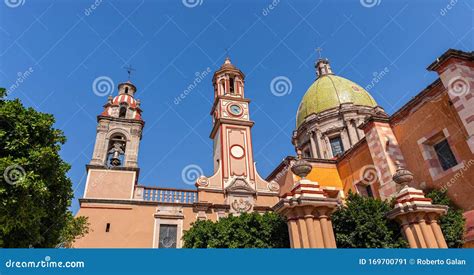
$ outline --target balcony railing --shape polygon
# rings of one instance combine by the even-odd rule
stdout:
[[[149,201],[167,203],[171,203],[190,204],[194,203],[198,201],[198,194],[196,190],[177,189],[165,188],[151,187],[137,186],[136,190],[138,197],[142,197],[144,201]],[[142,196],[139,195],[141,190]]]

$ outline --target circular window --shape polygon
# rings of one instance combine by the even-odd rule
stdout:
[[[241,158],[243,157],[245,152],[243,148],[239,145],[235,145],[231,147],[230,151],[232,156],[236,158]]]

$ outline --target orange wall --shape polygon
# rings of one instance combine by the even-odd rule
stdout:
[[[351,190],[354,192],[356,192],[354,185],[362,180],[361,176],[363,173],[363,169],[368,165],[373,166],[373,161],[368,147],[367,142],[363,141],[363,143],[359,145],[355,148],[351,152],[338,162],[337,167],[341,180],[344,186],[344,193],[347,194]],[[372,189],[374,193],[374,196],[378,197],[378,193],[377,191],[380,186],[378,181],[372,184]]]
[[[414,175],[414,182],[420,189],[431,188],[446,188],[451,199],[460,207],[466,210],[470,210],[474,206],[472,198],[472,194],[474,194],[474,156],[470,151],[466,142],[467,135],[464,128],[460,122],[457,114],[449,101],[447,93],[442,85],[438,85],[433,88],[435,92],[442,92],[441,98],[432,99],[427,102],[407,116],[405,120],[395,121],[392,124],[393,131],[399,143],[408,168]],[[438,179],[433,180],[429,172],[427,162],[423,159],[422,152],[417,141],[424,137],[430,137],[434,133],[442,131],[446,127],[450,136],[449,142],[456,156],[458,163],[465,162],[465,168],[448,174]]]
[[[157,205],[116,204],[92,203],[82,203],[80,208],[76,216],[87,216],[90,224],[89,233],[75,242],[73,247],[80,248],[141,248],[149,248],[153,247],[153,239],[155,227],[155,216]],[[188,207],[182,206],[184,216],[183,225],[183,231],[188,230],[196,218],[196,213],[194,213],[192,207]],[[212,220],[216,220],[216,214],[211,214],[207,216]],[[110,231],[106,233],[106,224],[110,222]]]

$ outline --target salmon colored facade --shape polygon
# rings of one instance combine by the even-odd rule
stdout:
[[[276,211],[287,217],[292,247],[336,247],[329,214],[342,202],[349,191],[382,199],[397,197],[398,205],[389,215],[401,224],[402,231],[412,247],[446,247],[436,219],[446,211],[443,207],[429,206],[419,224],[407,225],[414,215],[397,212],[410,201],[422,208],[429,203],[420,190],[443,189],[457,206],[465,210],[467,224],[466,247],[474,247],[474,203],[470,198],[474,192],[474,54],[455,50],[448,50],[427,68],[440,77],[389,117],[365,89],[349,80],[334,74],[327,59],[320,59],[316,64],[318,77],[305,94],[298,110],[296,128],[293,134],[292,143],[312,169],[298,176],[292,171],[300,159],[288,155],[264,180],[259,174],[254,163],[251,130],[254,123],[250,118],[250,100],[245,97],[245,75],[227,59],[213,77],[214,103],[210,114],[213,118],[213,127],[209,137],[214,141],[214,175],[198,177],[194,190],[183,190],[142,186],[138,184],[139,170],[137,159],[142,130],[145,124],[141,116],[140,101],[134,98],[136,87],[129,82],[119,84],[119,95],[110,98],[98,118],[97,137],[92,159],[87,168],[88,176],[84,194],[77,215],[89,217],[90,233],[75,242],[74,247],[182,247],[182,235],[196,220],[207,219],[215,221],[230,214]],[[412,189],[402,188],[395,180],[403,177]],[[409,182],[404,177],[408,170],[414,174]]]

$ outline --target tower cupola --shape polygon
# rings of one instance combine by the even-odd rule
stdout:
[[[317,76],[318,78],[325,75],[329,75],[333,74],[329,61],[327,58],[319,58],[315,64],[315,65]]]

